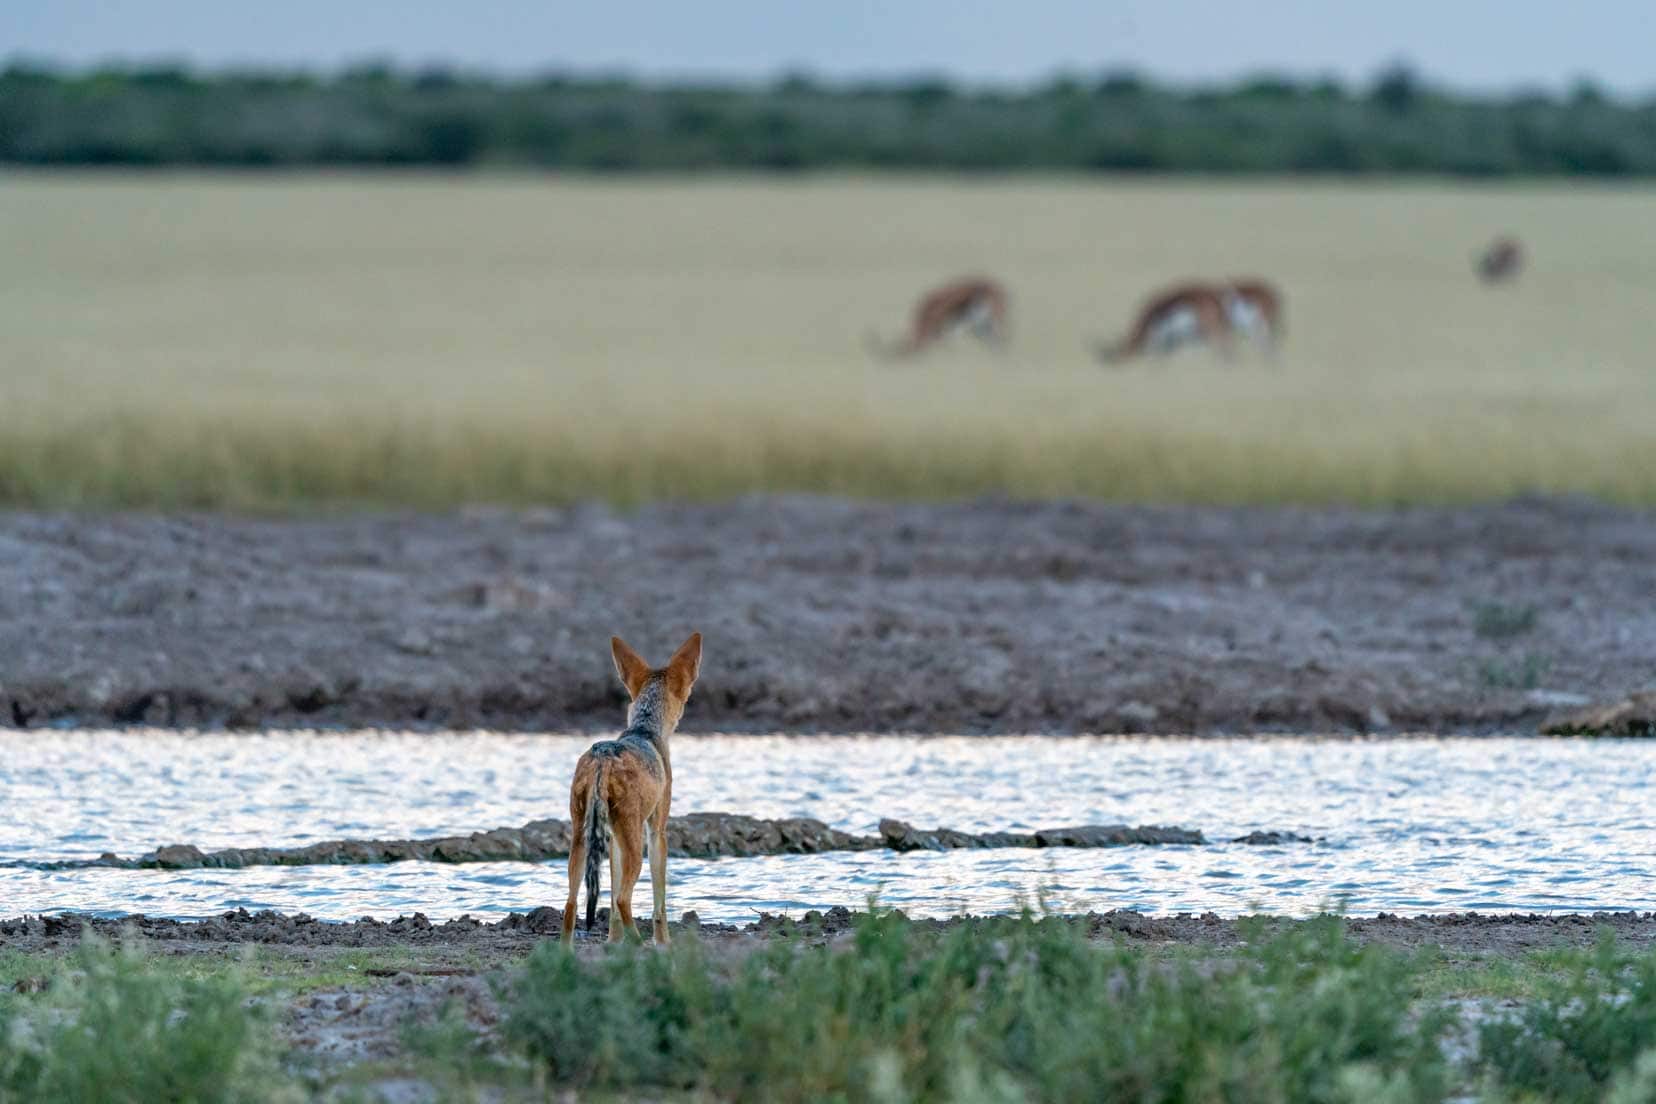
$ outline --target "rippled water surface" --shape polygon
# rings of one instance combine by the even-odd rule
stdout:
[[[1353,913],[1458,909],[1537,910],[1656,907],[1656,837],[1652,836],[1656,743],[1489,739],[1363,741],[998,738],[778,738],[680,736],[674,741],[675,811],[723,810],[765,816],[811,815],[848,831],[871,833],[882,816],[966,829],[1029,829],[1086,823],[1177,824],[1219,842],[1254,829],[1288,829],[1324,838],[1316,845],[1007,850],[896,855],[888,852],[671,862],[671,907],[711,919],[746,920],[756,912],[860,903],[871,891],[918,914],[1000,910],[1044,890],[1059,908],[1301,912],[1345,896]],[[145,852],[164,842],[204,847],[299,844],[341,837],[399,837],[462,833],[566,814],[568,776],[588,737],[504,735],[67,733],[0,732],[0,864],[0,915],[68,909],[190,917],[237,907],[301,910],[329,920],[422,911],[435,918],[500,913],[563,901],[563,862],[259,868],[197,871],[39,870],[17,863]]]

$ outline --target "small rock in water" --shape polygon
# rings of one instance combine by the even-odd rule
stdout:
[[[201,867],[204,856],[200,849],[192,845],[175,844],[162,847],[140,861],[140,865],[177,869]]]
[[[1201,845],[1205,841],[1200,831],[1174,827],[1154,826],[1130,827],[1124,824],[1111,825],[1090,825],[1038,830],[1034,836],[1038,847],[1106,847],[1139,844],[1150,845],[1183,844]]]
[[[1317,841],[1311,837],[1292,832],[1273,830],[1269,831],[1255,830],[1243,836],[1234,838],[1230,842],[1238,844],[1262,846],[1271,846],[1292,843],[1311,843]]]

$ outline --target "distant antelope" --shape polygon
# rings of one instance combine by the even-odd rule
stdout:
[[[1142,307],[1131,329],[1118,343],[1098,347],[1099,357],[1107,362],[1117,362],[1148,353],[1167,354],[1185,344],[1210,343],[1227,359],[1233,354],[1236,335],[1241,334],[1272,351],[1282,332],[1281,296],[1271,285],[1259,279],[1241,279],[1215,284],[1195,282],[1173,286],[1151,297]]]
[[[1221,287],[1220,292],[1232,330],[1245,335],[1272,353],[1283,334],[1282,296],[1273,285],[1259,278],[1238,278]]]
[[[1494,240],[1477,258],[1476,267],[1479,276],[1485,283],[1492,284],[1509,281],[1519,275],[1524,263],[1524,252],[1521,243],[1513,237],[1503,236]]]
[[[892,357],[904,357],[920,352],[938,340],[959,329],[966,329],[979,339],[996,346],[1004,344],[1007,336],[1007,294],[999,283],[988,278],[972,277],[955,281],[926,294],[915,307],[909,332],[901,341],[887,345],[871,334],[869,344],[875,352]]]

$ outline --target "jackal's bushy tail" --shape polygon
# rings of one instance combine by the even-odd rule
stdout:
[[[609,812],[605,776],[608,762],[600,759],[595,770],[582,830],[587,846],[584,875],[586,894],[585,926],[588,933],[594,929],[600,891],[600,870],[607,855],[609,828]],[[618,921],[612,916],[612,923]]]

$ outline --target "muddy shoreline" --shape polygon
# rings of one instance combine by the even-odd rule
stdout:
[[[811,497],[756,497],[719,505],[655,505],[626,514],[601,507],[292,519],[11,513],[0,515],[0,725],[467,728],[601,731],[615,728],[623,707],[606,649],[615,631],[654,657],[697,627],[708,639],[702,683],[684,724],[687,731],[1049,733],[1439,732],[1532,731],[1561,710],[1635,694],[1656,679],[1656,515],[1577,499],[1526,499],[1490,506],[1384,510],[1117,506],[1077,503],[872,504]]]
[[[234,953],[249,945],[302,955],[325,955],[347,949],[407,948],[438,965],[462,954],[475,962],[498,963],[525,955],[540,941],[559,936],[562,910],[544,906],[488,923],[468,915],[436,923],[420,913],[385,921],[368,918],[346,923],[321,922],[306,915],[234,910],[208,920],[183,921],[135,916],[113,919],[67,914],[0,919],[0,949],[31,953],[70,953],[86,935],[117,941],[136,938],[167,954]],[[1347,918],[1347,929],[1356,940],[1407,948],[1434,946],[1446,951],[1508,955],[1541,948],[1591,946],[1605,929],[1630,948],[1656,947],[1656,913],[1603,912],[1551,914],[1448,913]],[[1127,909],[1062,917],[1065,922],[1084,926],[1090,937],[1105,941],[1121,939],[1132,943],[1230,947],[1250,939],[1249,920],[1206,914],[1148,915]],[[857,913],[842,907],[787,916],[767,914],[746,925],[702,923],[690,912],[669,924],[674,939],[692,937],[741,947],[779,938],[827,941],[852,929]],[[579,943],[595,953],[607,933],[608,909],[601,909],[595,932],[577,931]],[[997,918],[970,916],[914,922],[929,929],[999,922]],[[1264,917],[1269,928],[1305,922],[1287,917]]]

